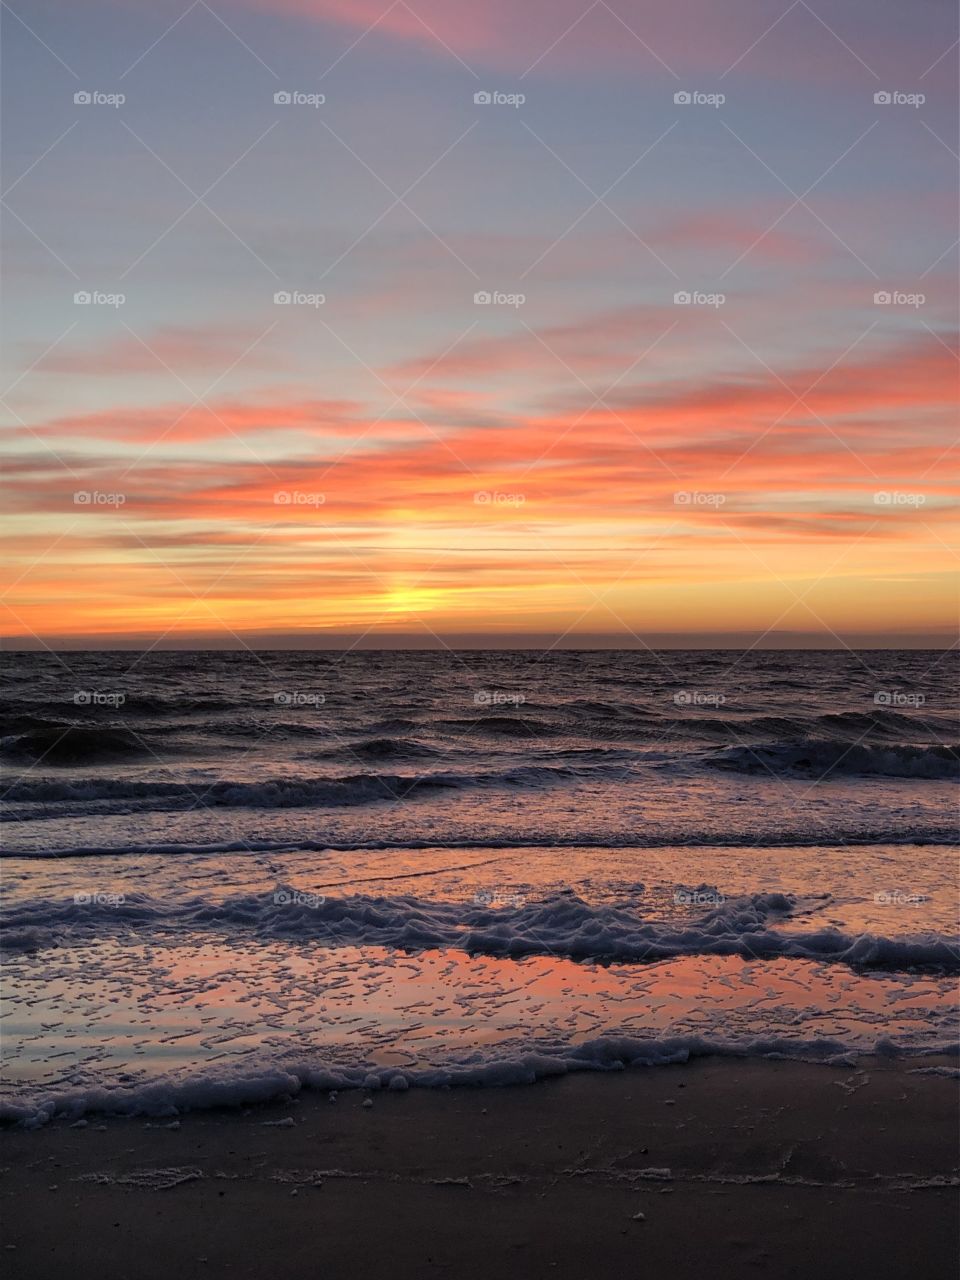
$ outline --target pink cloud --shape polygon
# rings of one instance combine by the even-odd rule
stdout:
[[[868,68],[891,72],[913,62],[920,73],[953,39],[953,17],[933,10],[924,21],[916,21],[907,9],[878,12],[877,6],[864,0],[836,0],[823,14],[813,7],[783,5],[773,13],[768,0],[729,0],[720,6],[711,0],[675,0],[668,6],[642,5],[633,0],[602,0],[592,7],[583,0],[526,0],[521,7],[512,0],[414,0],[389,5],[383,0],[245,0],[250,7],[344,28],[344,48],[359,35],[369,42],[391,37],[452,62],[455,55],[482,65],[520,72],[535,64],[546,72],[618,70],[643,73],[708,71],[717,77],[734,64],[741,75],[769,75],[806,81],[873,82]]]

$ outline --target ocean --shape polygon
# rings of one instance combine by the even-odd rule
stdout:
[[[119,652],[9,654],[3,717],[3,941],[6,953],[3,1116],[32,1124],[98,1110],[173,1116],[185,1107],[248,1103],[309,1088],[396,1088],[530,1081],[567,1071],[664,1064],[703,1054],[794,1056],[835,1063],[882,1051],[924,1057],[957,1045],[960,686],[957,651],[458,651],[435,652]]]

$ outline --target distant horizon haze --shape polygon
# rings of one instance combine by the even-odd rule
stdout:
[[[210,634],[159,637],[142,635],[108,636],[0,637],[0,649],[6,652],[174,652],[315,651],[319,652],[490,651],[547,652],[554,650],[585,652],[603,650],[627,652],[749,650],[769,651],[910,650],[948,651],[957,644],[956,633],[945,630],[941,633],[864,633],[833,636],[819,632],[745,633],[651,633],[644,637],[597,633],[565,636],[561,641],[549,634],[515,633],[452,633],[445,635],[405,633],[373,633],[362,635],[328,632],[317,634],[266,633]]]

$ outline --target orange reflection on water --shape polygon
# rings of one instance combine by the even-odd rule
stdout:
[[[767,962],[739,957],[692,956],[644,965],[597,966],[545,955],[516,960],[437,950],[411,955],[383,949],[234,941],[220,946],[182,940],[173,948],[101,942],[58,956],[55,979],[24,961],[12,961],[5,1024],[6,1077],[10,1085],[26,1080],[55,1083],[80,1070],[104,1080],[165,1070],[290,1057],[318,1064],[363,1062],[411,1068],[461,1059],[480,1049],[513,1054],[541,1047],[569,1046],[610,1033],[645,1038],[696,1034],[721,1040],[786,1037],[794,1042],[827,1037],[866,1047],[885,1036],[918,1047],[955,1036],[955,988],[951,979],[922,974],[857,974],[843,966],[782,959]]]

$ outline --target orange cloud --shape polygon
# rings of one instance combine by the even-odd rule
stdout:
[[[924,625],[941,626],[950,615],[960,477],[951,465],[957,363],[933,335],[875,347],[823,374],[812,365],[787,370],[789,386],[807,394],[803,403],[762,367],[736,377],[656,380],[651,372],[618,388],[605,408],[582,389],[565,406],[517,413],[488,395],[480,421],[470,418],[471,392],[446,386],[454,371],[438,367],[411,393],[411,406],[377,422],[377,407],[349,401],[297,400],[251,403],[223,396],[208,408],[183,406],[89,414],[39,423],[10,462],[9,526],[18,540],[11,558],[10,633],[53,635],[142,631],[145,625],[189,629],[268,627],[281,615],[291,627],[384,626],[426,618],[434,629],[546,626],[550,619],[596,631],[607,595],[622,623],[688,627],[710,599],[710,619],[727,630],[765,624],[791,604],[787,583],[811,586],[827,627],[849,622],[855,611],[896,624],[908,602]],[[599,318],[608,342],[648,322],[643,310]],[[467,358],[470,372],[500,358],[500,340],[485,340]],[[898,577],[879,608],[872,594],[877,575]],[[576,343],[576,325],[549,330],[551,344]]]

